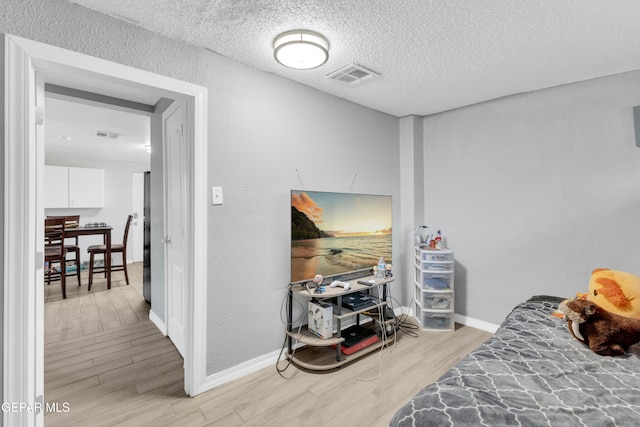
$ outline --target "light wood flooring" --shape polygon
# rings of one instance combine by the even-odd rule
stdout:
[[[438,379],[446,370],[492,335],[474,328],[459,326],[453,333],[430,333],[419,331],[417,338],[401,333],[395,345],[381,352],[376,352],[336,371],[325,373],[310,373],[291,366],[280,376],[273,365],[193,398],[186,397],[183,390],[183,361],[168,338],[164,337],[148,319],[148,308],[141,295],[142,266],[134,264],[130,271],[131,286],[125,286],[122,273],[115,273],[111,291],[106,289],[105,279],[98,279],[88,293],[85,278],[80,289],[72,278],[67,285],[67,300],[61,300],[59,281],[46,286],[45,324],[45,400],[50,403],[68,404],[68,412],[50,412],[45,414],[45,426],[223,426],[387,426],[395,411],[426,385]]]

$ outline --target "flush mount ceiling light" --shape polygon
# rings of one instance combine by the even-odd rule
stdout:
[[[317,33],[305,30],[296,30],[283,33],[276,37],[274,41],[274,56],[277,62],[287,67],[295,69],[312,69],[320,66],[327,62],[329,55],[329,45],[327,40],[321,35]]]

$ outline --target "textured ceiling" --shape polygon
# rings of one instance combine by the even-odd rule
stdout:
[[[395,116],[426,115],[509,95],[632,70],[640,69],[640,1],[631,0],[342,0],[69,0],[73,3],[122,19],[169,37],[204,47],[237,61]],[[330,42],[330,60],[323,66],[314,70],[296,71],[279,66],[273,58],[272,42],[279,33],[298,28],[313,30],[322,33]],[[357,63],[380,74],[377,78],[351,85],[328,79],[326,75],[350,63]]]

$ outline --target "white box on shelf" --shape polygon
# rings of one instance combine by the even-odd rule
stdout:
[[[322,339],[327,339],[333,336],[332,327],[333,329],[333,308],[331,304],[322,301],[316,302],[309,301],[308,306],[308,330]]]

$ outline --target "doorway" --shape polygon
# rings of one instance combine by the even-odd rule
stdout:
[[[107,104],[101,95],[45,83],[45,189],[45,215],[80,215],[79,224],[105,223],[113,227],[112,236],[114,244],[122,240],[128,214],[133,215],[128,234],[127,263],[143,261],[142,225],[144,183],[142,171],[150,170],[150,118],[155,106],[147,105],[135,110],[126,100],[111,98]],[[82,178],[67,181],[75,192],[73,196],[65,192],[59,196],[63,201],[50,196],[62,191],[61,180],[50,179],[49,173],[68,169],[76,174],[83,173]],[[81,259],[86,270],[89,259],[86,247],[103,243],[100,236],[83,236],[77,243],[80,247]],[[94,195],[95,205],[90,204],[88,199],[81,203],[65,199],[82,197],[86,199],[87,195]],[[88,173],[98,173],[102,179],[98,182],[91,179]],[[161,156],[161,150],[157,150],[155,156]]]
[[[4,401],[43,404],[43,271],[42,252],[44,207],[42,170],[44,163],[42,139],[38,137],[44,116],[44,83],[75,86],[82,90],[98,87],[108,88],[115,95],[126,98],[123,94],[141,94],[152,97],[173,99],[187,105],[186,125],[190,131],[186,152],[187,213],[185,220],[185,272],[186,306],[184,377],[186,394],[193,396],[201,392],[206,378],[206,180],[206,147],[207,89],[199,86],[14,36],[4,35],[5,102],[4,106],[5,146],[4,166],[5,174],[3,206],[4,210],[3,261],[2,268],[5,280],[3,339],[3,381],[5,385]],[[4,425],[41,425],[42,411],[23,413],[3,413]],[[166,281],[159,285],[166,290]]]

